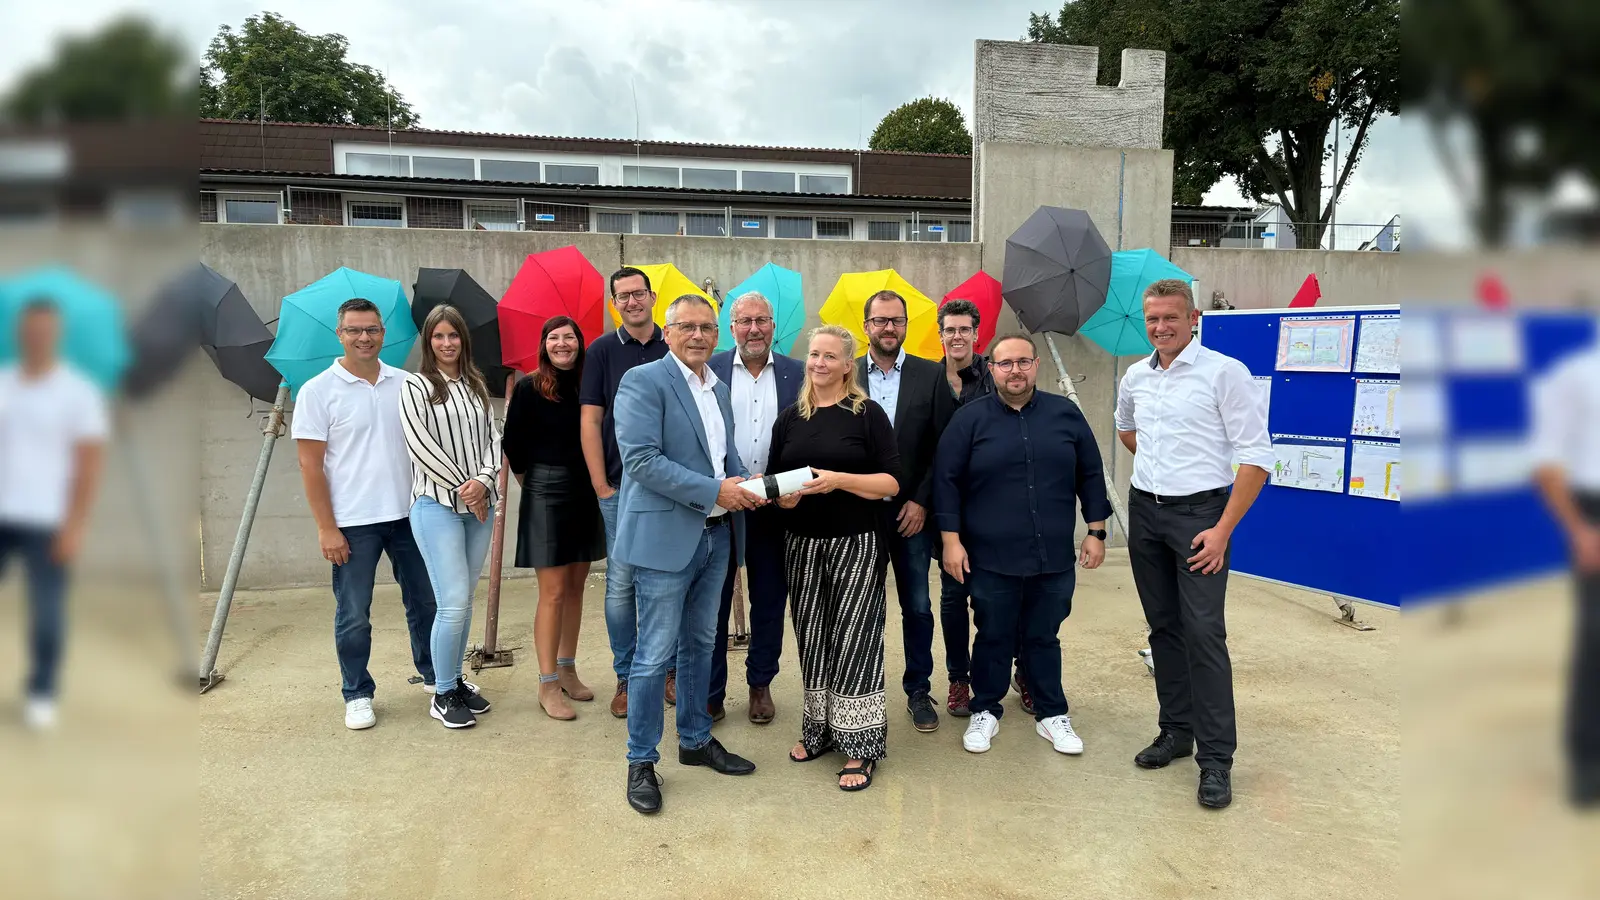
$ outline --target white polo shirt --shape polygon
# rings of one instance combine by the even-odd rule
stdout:
[[[380,361],[380,377],[375,385],[347,371],[337,359],[328,369],[303,384],[294,405],[292,438],[327,442],[324,464],[336,524],[342,528],[397,520],[408,517],[411,497],[412,466],[407,448],[400,407],[406,372]]]
[[[1600,494],[1600,345],[1567,358],[1536,382],[1533,392],[1532,458],[1536,466],[1553,465],[1563,469],[1571,487],[1585,493]]]
[[[81,443],[106,441],[109,435],[108,403],[96,384],[65,363],[58,363],[42,377],[28,380],[16,363],[0,369],[0,523],[53,530],[63,525],[69,511],[76,465],[75,448]]]

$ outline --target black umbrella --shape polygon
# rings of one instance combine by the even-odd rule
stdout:
[[[172,293],[187,296],[199,312],[199,343],[224,377],[256,398],[269,403],[275,400],[283,376],[264,358],[274,339],[236,283],[200,263],[173,284]]]
[[[173,378],[200,344],[201,307],[195,293],[185,286],[192,280],[192,273],[187,273],[163,288],[130,331],[131,361],[123,376],[123,392],[130,400],[141,400]]]
[[[420,332],[429,313],[438,305],[445,304],[455,307],[464,317],[471,337],[474,361],[484,376],[491,395],[498,398],[505,396],[505,381],[512,370],[501,365],[501,349],[496,300],[462,269],[421,268],[413,286],[412,313],[414,322]]]
[[[1006,241],[1002,286],[1002,295],[1028,331],[1074,334],[1106,301],[1111,272],[1112,252],[1085,211],[1041,206]]]

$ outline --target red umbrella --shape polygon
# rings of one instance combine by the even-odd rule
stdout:
[[[499,316],[503,365],[525,372],[537,370],[542,328],[547,319],[560,315],[570,316],[578,323],[586,344],[592,344],[605,330],[603,315],[605,300],[604,280],[599,272],[575,246],[569,246],[529,255],[500,301]]]
[[[984,353],[996,332],[997,321],[1002,305],[1002,284],[985,272],[980,271],[942,297],[940,307],[953,299],[964,299],[972,302],[979,308],[980,320],[975,352]]]

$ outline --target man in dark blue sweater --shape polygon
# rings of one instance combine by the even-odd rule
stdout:
[[[1105,522],[1111,511],[1105,488],[1101,457],[1093,434],[1079,408],[1067,398],[1035,391],[1039,354],[1031,338],[1015,334],[995,341],[990,362],[997,393],[959,408],[940,440],[933,479],[935,521],[942,535],[944,571],[970,586],[978,632],[972,655],[972,715],[962,744],[971,752],[987,752],[998,726],[1020,628],[1022,665],[1028,671],[1037,732],[1062,753],[1081,754],[1084,743],[1073,730],[1062,685],[1059,628],[1070,612],[1075,582],[1075,563],[1092,570],[1104,559]],[[1075,556],[1073,523],[1079,503],[1089,532]]]

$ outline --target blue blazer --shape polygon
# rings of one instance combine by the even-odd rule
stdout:
[[[696,402],[673,354],[629,370],[621,380],[613,404],[616,438],[624,470],[618,501],[619,519],[612,554],[626,564],[670,572],[682,571],[690,562],[700,540],[707,514],[714,508],[721,483],[714,473],[708,441]],[[714,391],[722,414],[726,451],[723,467],[727,477],[748,477],[736,448],[729,387],[719,382]],[[742,544],[743,519],[734,516],[735,539]]]
[[[773,363],[777,381],[777,395],[779,410],[792,406],[797,402],[804,375],[804,366],[799,360],[773,352]],[[708,359],[708,364],[723,383],[731,388],[732,370],[737,361],[737,350],[728,350],[713,355]]]

